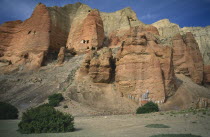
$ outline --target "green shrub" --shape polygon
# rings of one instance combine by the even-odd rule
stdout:
[[[29,109],[24,113],[23,114],[21,122],[18,125],[19,129],[17,130],[20,131],[22,133],[27,133],[25,134],[34,133],[50,133],[69,132],[74,131],[74,119],[71,115],[65,114],[59,111],[55,110],[56,109],[48,104],[45,104],[38,107]]]
[[[66,105],[64,105],[63,108],[68,108],[68,106]]]
[[[7,103],[1,102],[0,103],[0,117],[1,121],[3,119],[17,119],[18,117],[18,109],[12,105]]]
[[[48,98],[49,104],[50,105],[55,107],[58,106],[61,101],[64,100],[64,99],[61,93],[57,93],[57,94],[50,95]]]
[[[159,110],[158,105],[152,102],[149,102],[144,105],[140,107],[136,110],[136,114],[141,114],[154,112],[158,112]]]

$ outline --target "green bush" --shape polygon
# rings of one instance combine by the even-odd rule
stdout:
[[[64,99],[61,93],[57,93],[57,94],[50,95],[48,98],[49,104],[50,105],[55,107],[58,106],[61,101],[64,100]]]
[[[140,107],[136,110],[136,114],[141,114],[154,112],[158,112],[159,110],[158,105],[152,102],[149,102],[144,105]]]
[[[20,131],[22,133],[27,133],[25,134],[34,133],[50,133],[69,132],[74,131],[74,119],[71,115],[65,114],[59,111],[55,110],[56,109],[48,104],[45,104],[38,107],[29,109],[24,113],[23,114],[21,122],[18,125],[19,129],[17,130]]]
[[[0,102],[0,117],[1,121],[3,119],[17,119],[18,117],[18,109],[10,104],[2,102]]]

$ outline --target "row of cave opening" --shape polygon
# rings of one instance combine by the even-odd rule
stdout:
[[[82,40],[81,43],[86,44],[90,43],[89,42],[89,40]],[[89,47],[88,45],[87,49],[94,50],[98,49],[95,47]]]
[[[82,40],[81,43],[88,44],[89,42],[89,40]]]

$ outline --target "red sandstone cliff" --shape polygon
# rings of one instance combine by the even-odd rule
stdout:
[[[7,50],[7,49],[10,45],[10,41],[11,41],[13,37],[12,38],[12,34],[16,33],[15,32],[14,28],[23,22],[19,20],[17,21],[13,21],[7,22],[1,25],[0,28],[0,57],[4,56],[4,54]]]
[[[62,7],[47,7],[42,4],[37,5],[31,17],[24,22],[18,21],[8,22],[0,26],[0,73],[10,72],[16,70],[32,70],[40,68],[42,64],[51,59],[52,64],[59,64],[61,71],[57,79],[50,77],[46,81],[53,81],[49,87],[54,86],[68,88],[70,83],[74,81],[74,87],[69,91],[73,98],[79,99],[82,95],[77,90],[83,92],[83,99],[90,103],[96,104],[101,101],[99,96],[104,97],[107,91],[106,98],[113,97],[109,100],[120,99],[112,102],[121,102],[121,94],[127,102],[137,102],[135,105],[142,99],[142,95],[149,90],[148,98],[157,103],[163,103],[172,96],[175,102],[182,102],[180,107],[190,103],[185,98],[191,97],[190,101],[197,100],[197,102],[207,102],[203,98],[208,94],[199,95],[199,88],[196,93],[192,92],[193,88],[188,89],[190,84],[185,87],[186,83],[180,85],[181,89],[175,85],[179,82],[173,72],[184,74],[184,79],[188,76],[197,84],[208,83],[210,82],[210,69],[208,65],[203,66],[203,60],[196,41],[191,33],[187,33],[183,36],[179,34],[168,40],[172,47],[162,45],[158,30],[154,27],[150,25],[146,25],[137,20],[136,16],[130,11],[123,10],[116,14],[101,13],[97,10],[93,10],[86,5],[79,3],[73,5],[69,5]],[[78,55],[71,60],[63,62],[70,49],[70,52]],[[78,78],[76,82],[74,80],[77,76],[74,74],[79,67],[80,69]],[[84,56],[79,54],[86,54],[83,63],[79,64]],[[70,67],[74,68],[74,72],[68,73]],[[115,19],[120,23],[122,19],[122,24],[116,23],[112,26]],[[113,15],[119,15],[120,17],[112,19]],[[58,73],[58,66],[52,74]],[[182,93],[186,93],[186,97],[182,99]],[[85,79],[86,85],[83,84],[82,79]],[[50,65],[45,68],[54,68]],[[56,80],[62,79],[59,84]],[[96,103],[94,98],[99,99]],[[111,109],[113,104],[109,103]],[[103,106],[106,100],[100,105]],[[57,63],[53,63],[57,58]],[[42,84],[42,79],[38,81]],[[195,83],[194,87],[199,87]],[[104,92],[99,94],[100,90]],[[65,66],[68,61],[69,65]],[[45,83],[43,87],[48,84]]]
[[[156,39],[153,34],[144,30],[143,26],[138,26],[140,27],[135,27],[130,30],[125,36],[124,42],[122,45],[120,50],[118,54],[116,65],[116,75],[115,79],[118,84],[118,91],[122,92],[123,95],[137,101],[141,98],[142,94],[148,90],[150,99],[156,102],[161,103],[165,102],[166,98],[174,94],[175,89],[173,65],[172,58],[172,49],[168,47],[163,47],[156,43]]]
[[[96,50],[91,51],[87,54],[85,59],[80,69],[80,73],[84,75],[84,74],[86,75],[88,74],[93,81],[93,82],[98,83],[108,83],[111,81],[112,75],[112,74],[114,70],[113,66],[112,66],[114,62],[113,61],[112,53],[111,49],[107,48],[104,48],[99,51],[94,51]]]
[[[83,53],[90,49],[94,49],[101,48],[104,40],[104,32],[103,23],[98,10],[92,10],[87,16],[82,23],[75,26],[73,27],[77,27],[71,29],[69,37],[68,36],[67,48],[76,52],[77,53]]]
[[[186,35],[184,36],[182,36],[179,34],[173,37],[173,49],[174,51],[173,56],[174,66],[176,73],[181,73],[187,76],[191,77],[191,78],[195,83],[200,84],[202,83],[203,79],[203,61],[198,45],[193,36],[192,33],[186,33]]]
[[[25,70],[35,69],[40,67],[43,61],[44,56],[47,52],[48,49],[50,45],[49,40],[50,23],[50,19],[48,11],[45,5],[41,4],[39,4],[35,9],[31,17],[22,23],[18,22],[18,26],[17,24],[14,28],[8,28],[7,33],[12,29],[12,33],[9,33],[7,39],[5,39],[6,42],[8,38],[8,45],[7,50],[3,51],[3,55],[0,59],[1,60],[6,60],[11,62],[11,64],[7,66],[3,67],[3,70],[9,71],[17,69],[27,69]],[[0,46],[3,47],[4,43],[4,41],[0,41]]]

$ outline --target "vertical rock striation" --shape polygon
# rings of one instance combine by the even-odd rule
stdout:
[[[193,33],[186,33],[186,35],[182,36],[179,34],[173,37],[173,51],[174,49],[173,58],[174,66],[176,73],[181,73],[187,76],[191,77],[191,78],[195,83],[200,84],[202,83],[203,79],[203,60],[197,43],[192,34]]]
[[[79,3],[65,5],[64,7],[56,7],[58,6],[53,7],[49,7],[47,8],[49,12],[51,24],[50,29],[50,47],[49,52],[59,52],[59,49],[64,46],[65,46],[67,41],[68,37],[71,27],[71,25],[78,11],[82,6],[84,4],[77,2]]]
[[[172,57],[172,49],[169,47],[163,47],[157,44],[156,39],[151,32],[143,31],[144,30],[143,26],[138,26],[140,27],[135,27],[130,30],[125,36],[125,41],[122,45],[120,50],[117,56],[116,69],[116,74],[115,79],[117,83],[119,91],[125,96],[133,99],[139,101],[144,92],[145,93],[148,89],[149,93],[149,98],[158,103],[164,103],[166,98],[174,94],[175,85],[174,80],[174,75]]]
[[[112,53],[111,49],[107,48],[104,48],[99,51],[91,51],[87,54],[85,59],[80,69],[80,73],[88,75],[86,74],[88,74],[95,84],[96,83],[108,83],[110,82],[112,78],[112,74],[115,68],[114,69],[114,64],[113,60]]]
[[[1,64],[0,64],[2,72],[9,72],[15,70],[33,70],[39,68],[42,64],[46,64],[48,61],[55,60],[57,58],[60,48],[66,45],[67,40],[71,26],[76,16],[82,14],[82,9],[87,14],[90,8],[86,5],[80,3],[72,4],[67,5],[63,7],[47,7],[43,4],[39,3],[36,7],[31,17],[24,22],[18,21],[5,23],[0,26],[0,39],[2,39],[0,42],[0,60]]]
[[[7,22],[1,25],[0,28],[0,57],[3,57],[4,56],[4,52],[6,52],[8,47],[10,46],[10,41],[11,41],[13,37],[12,34],[16,33],[15,32],[15,27],[16,27],[23,22],[19,20],[15,21],[13,21]]]
[[[208,27],[185,27],[180,30],[183,30],[181,31],[185,33],[187,32],[191,32],[194,36],[196,41],[197,41],[199,48],[200,51],[202,55],[203,60],[205,65],[210,65],[210,26],[206,26]]]
[[[89,49],[94,49],[101,48],[103,43],[104,37],[104,33],[103,22],[101,19],[100,14],[98,10],[92,10],[82,22],[82,24],[77,24],[77,25],[74,30],[73,28],[70,32],[70,33],[67,44],[68,49],[75,51],[77,53],[83,53],[87,51]]]
[[[9,37],[11,37],[10,42],[8,42],[8,47],[6,51],[4,51],[4,56],[1,57],[0,60],[7,60],[11,62],[12,63],[8,66],[4,66],[3,70],[10,71],[17,69],[35,69],[40,67],[42,63],[44,56],[48,49],[50,45],[50,36],[49,38],[50,32],[49,34],[50,28],[50,18],[49,13],[46,6],[42,4],[38,4],[35,9],[31,17],[22,23],[18,22],[18,26],[17,24],[14,29],[13,27],[13,32],[9,34]],[[1,41],[0,46],[5,45]]]
[[[161,36],[170,40],[173,36],[179,33],[183,35],[187,33],[187,32],[191,32],[195,38],[198,44],[200,52],[201,52],[203,60],[205,65],[209,65],[210,63],[210,26],[204,27],[188,27],[180,28],[179,25],[175,24],[176,23],[171,23],[168,19],[165,19],[161,20],[152,24],[154,26],[157,28]]]
[[[205,65],[204,68],[204,82],[209,83],[210,83],[210,65]]]

